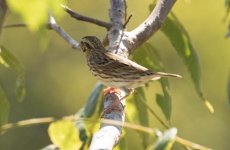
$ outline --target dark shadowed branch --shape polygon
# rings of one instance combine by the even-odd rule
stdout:
[[[7,8],[6,1],[4,0],[0,0],[0,36],[1,34],[1,33],[3,25],[5,19],[6,11],[7,13]]]
[[[92,23],[99,26],[104,27],[105,27],[108,31],[111,26],[111,23],[106,22],[93,18],[86,16],[84,16],[80,14],[75,12],[66,6],[62,5],[61,5],[68,14],[72,17],[78,20],[87,22]]]

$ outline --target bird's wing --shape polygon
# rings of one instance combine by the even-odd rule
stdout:
[[[135,69],[138,73],[138,71],[143,72],[141,71],[146,71],[150,70],[146,68],[126,58],[120,56],[116,54],[109,52],[108,52],[104,54],[107,56],[107,59],[110,59],[108,63],[108,67],[111,66],[113,66],[115,68],[120,67],[118,68],[123,68],[123,66],[125,70],[125,68],[128,69],[128,68],[134,71]]]

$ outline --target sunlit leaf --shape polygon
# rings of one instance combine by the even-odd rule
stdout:
[[[76,150],[80,148],[82,144],[82,143],[78,137],[79,134],[75,127],[73,122],[64,120],[61,120],[50,124],[48,131],[50,138],[54,145],[58,146],[61,150]]]
[[[1,86],[0,87],[0,126],[8,122],[9,110],[9,103],[4,91],[3,90]]]
[[[8,5],[11,10],[16,13],[19,14],[22,18],[28,25],[31,30],[38,30],[42,25],[47,24],[47,18],[48,12],[53,12],[51,13],[57,16],[60,16],[63,12],[62,7],[61,9],[60,4],[62,4],[66,2],[66,0],[7,0]]]
[[[138,124],[145,126],[148,126],[149,124],[147,109],[143,102],[146,103],[146,99],[143,86],[140,88],[135,89],[135,91],[130,97],[129,95],[127,102],[126,100],[126,105],[128,112],[126,115],[129,121],[133,123]],[[146,148],[148,144],[148,135],[145,133],[140,133],[142,141],[143,147]]]
[[[4,65],[5,67],[14,69],[16,71],[17,75],[16,86],[15,90],[16,96],[19,101],[22,101],[24,99],[25,95],[25,74],[23,66],[21,64],[13,54],[7,49],[3,46],[0,46],[0,64]]]
[[[199,59],[194,48],[192,44],[189,36],[187,32],[176,17],[176,16],[171,13],[170,13],[164,24],[161,29],[168,38],[172,44],[175,48],[179,55],[180,56],[181,56],[184,61],[185,65],[186,64],[196,88],[196,89],[199,93],[201,92],[200,85],[200,68]]]
[[[161,26],[161,31],[165,34],[178,53],[181,58],[182,58],[188,69],[191,76],[193,82],[195,86],[196,91],[203,101],[205,101],[205,99],[203,96],[200,86],[200,68],[199,59],[196,53],[196,51],[192,44],[191,40],[187,32],[183,26],[173,13],[170,13],[164,23],[162,27]],[[210,112],[212,111],[208,108]]]
[[[212,105],[208,100],[204,100],[205,105],[209,110],[211,113],[214,113],[214,109]]]
[[[84,108],[84,117],[90,117],[95,113],[96,113],[95,111],[98,106],[98,105],[100,98],[103,87],[103,85],[101,83],[97,83],[90,95],[88,99]]]
[[[41,149],[42,150],[59,150],[59,148],[57,146],[52,144],[53,145],[49,145]]]
[[[157,150],[170,150],[172,146],[175,141],[175,139],[177,134],[177,130],[176,128],[172,128],[164,132],[164,134],[160,137],[159,137],[157,141],[154,145],[154,148],[152,149]]]
[[[164,66],[160,56],[157,51],[155,47],[148,43],[146,43],[134,52],[132,59],[136,61],[138,63],[154,71],[164,71]],[[165,78],[157,81],[161,82],[160,83],[162,88],[163,94],[157,94],[156,99],[157,103],[160,107],[166,118],[169,120],[171,115],[171,109],[172,111],[171,104],[171,97],[168,91],[169,89],[169,83],[167,78]]]

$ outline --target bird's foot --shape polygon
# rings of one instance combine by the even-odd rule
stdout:
[[[108,88],[104,89],[104,96],[108,94],[116,94],[121,95],[121,90],[116,88],[110,87],[106,87]]]
[[[133,91],[133,89],[121,89],[123,90],[119,89],[110,87],[106,88],[104,91],[104,95],[111,94],[115,95],[116,97],[114,102],[108,107],[104,109],[103,115],[106,114],[110,113],[113,110],[121,111],[124,110],[125,106],[122,102],[122,100],[123,100],[129,96]],[[122,107],[119,107],[120,106]]]

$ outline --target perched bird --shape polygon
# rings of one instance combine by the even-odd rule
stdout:
[[[86,53],[87,63],[92,73],[100,82],[106,86],[114,88],[125,89],[131,89],[139,87],[143,85],[151,80],[156,80],[161,78],[162,77],[177,77],[181,78],[181,76],[176,74],[167,73],[161,72],[155,72],[144,67],[126,58],[124,58],[116,54],[110,52],[106,50],[98,38],[94,36],[85,36],[80,43],[81,49]]]

